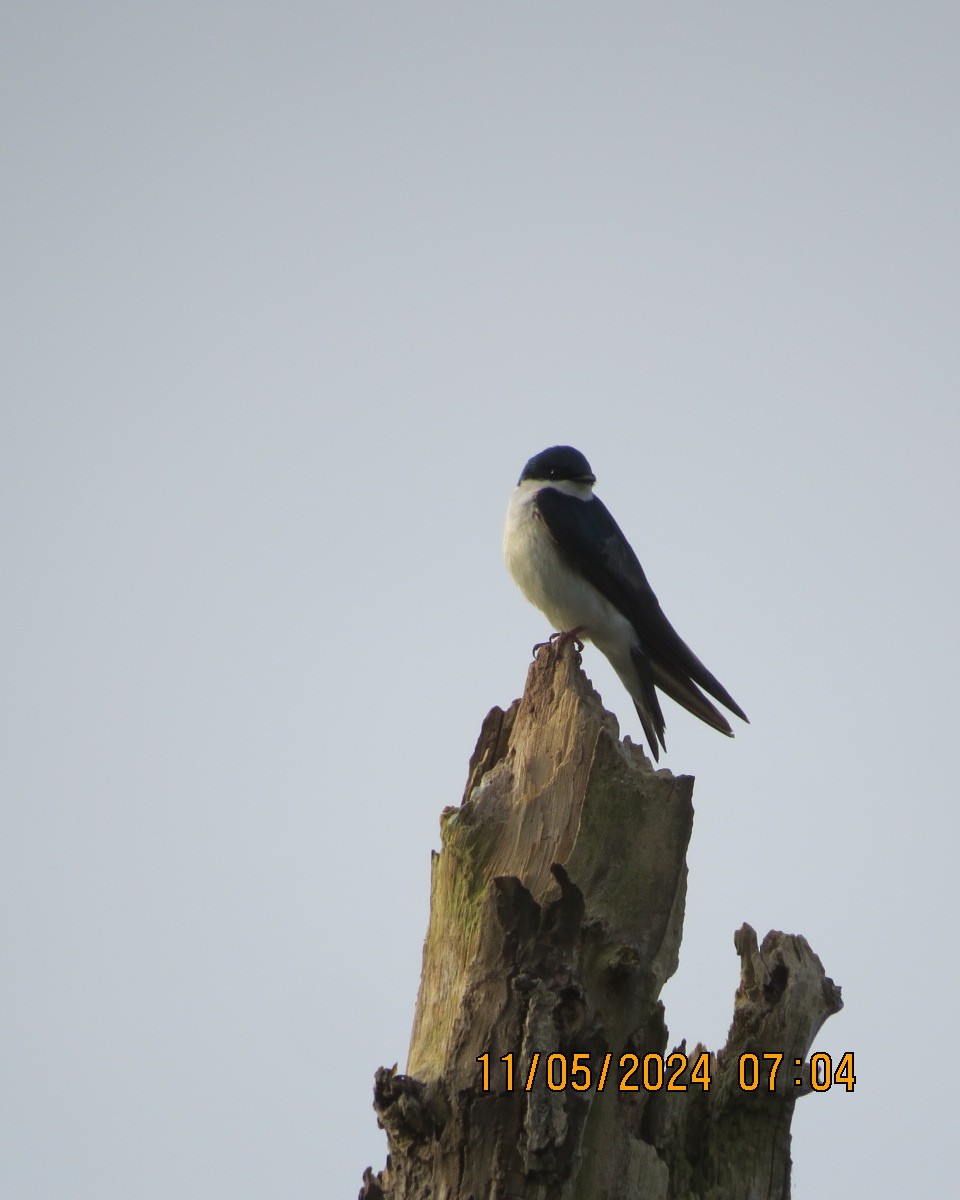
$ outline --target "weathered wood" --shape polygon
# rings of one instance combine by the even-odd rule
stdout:
[[[659,992],[678,964],[686,886],[686,850],[692,826],[692,778],[654,769],[638,747],[618,737],[617,725],[583,674],[575,649],[550,645],[535,656],[521,701],[487,715],[471,761],[463,803],[442,813],[442,851],[432,857],[431,915],[406,1074],[381,1068],[375,1081],[375,1109],[389,1139],[388,1163],[380,1174],[365,1173],[362,1194],[368,1200],[609,1200],[639,1197],[747,1200],[789,1196],[789,1127],[796,1096],[794,1059],[804,1060],[823,1021],[840,1007],[840,995],[803,938],[771,932],[760,948],[749,925],[736,934],[742,976],[727,1044],[716,1056],[695,1048],[680,1092],[619,1090],[631,1062],[623,1054],[664,1056],[669,1041]],[[740,1088],[740,1054],[780,1052],[790,1067],[778,1076],[776,1091]],[[513,1054],[511,1088],[502,1058]],[[701,1083],[690,1077],[699,1061]]]

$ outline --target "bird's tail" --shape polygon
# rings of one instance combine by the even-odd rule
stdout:
[[[660,746],[667,750],[664,738],[665,723],[655,687],[655,682],[649,659],[638,646],[631,646],[630,658],[639,687],[633,686],[621,673],[621,678],[631,695],[647,741],[648,748],[655,761],[659,761]]]

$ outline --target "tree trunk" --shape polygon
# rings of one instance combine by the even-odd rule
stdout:
[[[840,993],[802,937],[770,932],[759,949],[754,931],[745,924],[734,938],[742,967],[727,1044],[717,1055],[681,1046],[670,1055],[660,991],[678,965],[686,890],[686,851],[691,831],[693,778],[653,769],[637,745],[619,740],[616,719],[603,709],[572,648],[547,646],[536,655],[520,702],[488,713],[471,761],[463,803],[442,813],[442,851],[432,857],[431,913],[406,1074],[381,1068],[375,1078],[375,1110],[389,1140],[388,1164],[379,1175],[367,1170],[361,1195],[368,1200],[616,1200],[696,1197],[700,1200],[747,1200],[790,1196],[790,1122],[796,1097],[811,1089],[807,1052],[825,1019],[841,1007]],[[768,1086],[775,1054],[783,1054],[773,1090]]]

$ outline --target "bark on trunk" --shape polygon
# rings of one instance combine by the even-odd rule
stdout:
[[[769,932],[761,947],[747,924],[734,937],[742,972],[726,1046],[717,1054],[677,1047],[671,1059],[660,991],[678,965],[686,887],[686,850],[692,826],[692,778],[653,768],[638,746],[619,740],[616,719],[603,709],[572,648],[548,646],[534,658],[521,701],[488,713],[471,761],[463,803],[442,813],[442,851],[432,857],[431,914],[406,1074],[382,1067],[375,1076],[375,1110],[389,1140],[386,1169],[365,1172],[361,1197],[374,1200],[624,1200],[636,1198],[743,1200],[790,1196],[790,1122],[796,1097],[809,1089],[807,1053],[823,1021],[841,1007],[840,993],[802,937]],[[761,1083],[751,1092],[742,1087],[741,1056],[756,1054]],[[783,1055],[774,1090],[768,1089],[770,1053]]]

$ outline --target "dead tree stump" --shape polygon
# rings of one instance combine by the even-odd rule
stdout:
[[[686,888],[686,851],[692,827],[692,778],[654,769],[638,747],[618,737],[617,725],[582,672],[576,650],[549,646],[535,656],[521,701],[488,713],[472,758],[463,803],[442,815],[442,851],[433,856],[430,920],[406,1074],[382,1067],[375,1076],[375,1111],[388,1137],[389,1155],[382,1173],[364,1172],[365,1200],[761,1200],[790,1196],[790,1120],[799,1093],[795,1078],[823,1021],[841,1007],[840,993],[802,937],[769,932],[761,947],[747,924],[734,938],[742,968],[727,1045],[717,1054],[681,1046],[670,1055],[660,991],[678,966]],[[741,1087],[741,1055],[783,1054],[775,1089]]]

